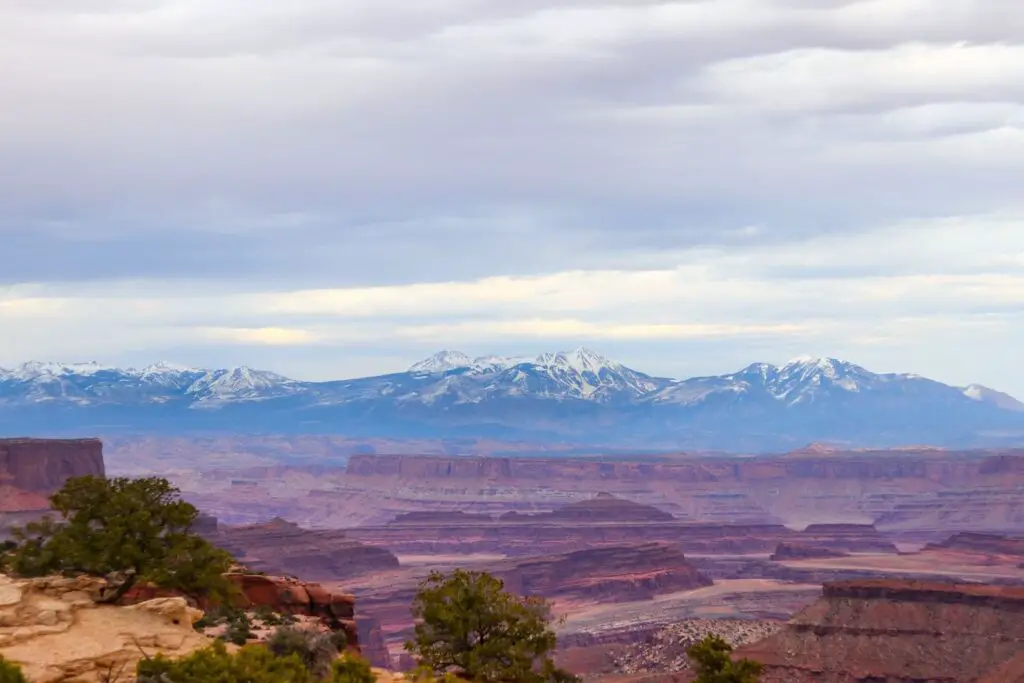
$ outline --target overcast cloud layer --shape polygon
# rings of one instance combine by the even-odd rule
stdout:
[[[0,367],[31,359],[90,360],[136,366],[163,359],[197,365],[254,365],[307,379],[393,372],[444,346],[474,353],[532,353],[586,344],[648,373],[675,376],[727,372],[756,360],[779,362],[802,353],[845,357],[878,371],[911,371],[956,384],[977,381],[1024,396],[1024,367],[1018,361],[1024,328],[1024,7],[995,0],[729,0],[605,3],[589,0],[292,0],[0,0]]]

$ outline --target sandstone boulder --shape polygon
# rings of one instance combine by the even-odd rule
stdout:
[[[347,643],[354,649],[358,649],[358,633],[355,623],[355,601],[353,595],[334,593],[315,583],[305,583],[295,578],[242,573],[233,573],[226,576],[240,588],[246,602],[245,607],[266,607],[278,613],[318,618],[332,630],[345,632]]]
[[[28,580],[15,580],[0,574],[0,656],[20,665],[28,679],[36,683],[100,683],[116,675],[125,680],[133,677],[136,663],[144,657],[160,653],[173,657],[184,656],[209,644],[210,639],[194,630],[192,625],[203,615],[179,597],[157,598],[126,607],[95,604],[106,584],[102,579],[50,577]]]

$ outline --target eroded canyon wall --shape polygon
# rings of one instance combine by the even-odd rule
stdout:
[[[87,475],[104,476],[105,472],[101,440],[95,439],[83,439],[65,440],[20,438],[16,439],[0,439],[0,512],[11,513],[44,510],[48,505],[47,496],[61,487],[68,478]]]
[[[58,440],[57,439],[0,439],[0,482],[22,490],[49,494],[60,488],[69,477],[90,475],[103,476],[105,472],[103,457],[102,442],[97,439]]]

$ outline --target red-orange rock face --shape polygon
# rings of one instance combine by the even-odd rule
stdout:
[[[236,572],[224,575],[239,588],[242,599],[240,607],[246,609],[266,607],[277,613],[318,618],[326,626],[332,630],[344,632],[349,646],[358,651],[359,641],[355,621],[355,598],[351,595],[333,592],[319,584],[304,582],[293,578]],[[159,597],[176,596],[175,592],[157,588],[149,585],[139,585],[130,590],[122,599],[122,604],[133,604]]]
[[[88,475],[103,476],[105,472],[101,441],[94,439],[64,440],[37,439],[0,439],[0,493],[0,511],[38,510],[47,508],[46,497],[61,487],[68,478]]]
[[[891,580],[870,580],[826,584],[821,599],[793,618],[781,633],[739,650],[736,655],[762,662],[766,667],[763,683],[864,683],[882,681],[889,683],[967,683],[997,671],[1024,655],[1024,588]],[[1003,677],[1002,683],[1015,679]]]

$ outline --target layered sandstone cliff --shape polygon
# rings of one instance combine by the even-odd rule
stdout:
[[[739,650],[738,655],[761,661],[766,667],[763,683],[939,683],[968,683],[1003,668],[1024,652],[1024,588],[886,580],[827,583],[822,598],[793,618],[781,633]]]
[[[61,440],[20,438],[16,439],[0,439],[0,512],[9,512],[47,509],[46,497],[61,487],[68,478],[87,475],[104,476],[102,443],[96,439]]]
[[[714,482],[796,479],[873,480],[907,479],[951,484],[972,477],[1024,472],[1024,449],[995,452],[975,451],[951,452],[923,449],[831,452],[810,451],[790,453],[783,457],[748,459],[708,458],[690,457],[658,461],[624,460],[610,461],[576,458],[455,457],[402,455],[353,455],[348,459],[347,474],[354,477],[384,477],[414,480],[437,479],[485,479],[498,482],[568,480]]]
[[[686,522],[659,508],[606,493],[600,493],[592,498],[575,502],[548,512],[533,514],[508,513],[495,520],[487,516],[428,512],[402,515],[392,523],[377,527],[360,527],[347,530],[346,537],[408,555],[441,554],[499,553],[511,556],[553,555],[598,547],[630,545],[641,543],[667,543],[679,545],[685,552],[770,553],[780,542],[798,537],[827,542],[827,534],[797,532],[778,524],[727,525]],[[853,537],[845,529],[840,536],[861,548],[868,543],[866,534],[878,534],[873,528]]]
[[[712,580],[691,564],[677,547],[670,544],[652,543],[643,545],[596,548],[552,557],[531,558],[522,560],[507,568],[499,567],[495,571],[505,582],[507,588],[517,594],[542,596],[547,598],[615,602],[648,599],[658,594],[695,589],[713,584]]]
[[[997,534],[963,532],[954,535],[942,543],[927,544],[926,550],[942,550],[993,555],[1000,555],[1024,557],[1024,538],[1018,538]]]
[[[815,545],[836,551],[878,553],[897,553],[897,547],[872,524],[810,524],[799,535],[800,542],[810,545]]]
[[[240,527],[231,527],[212,524],[207,520],[200,531],[209,541],[231,553],[250,569],[267,573],[293,575],[312,580],[342,580],[368,573],[398,568],[398,558],[385,548],[366,545],[348,537],[345,532],[337,530],[309,530],[282,519],[274,519],[267,523]]]
[[[173,657],[183,656],[210,644],[211,640],[193,629],[193,625],[203,614],[189,607],[183,598],[160,598],[125,607],[98,605],[96,601],[106,584],[103,580],[86,577],[71,579],[56,577],[18,581],[0,575],[0,656],[21,666],[27,678],[34,683],[101,683],[107,681],[132,679],[137,662],[142,658],[160,653]]]

